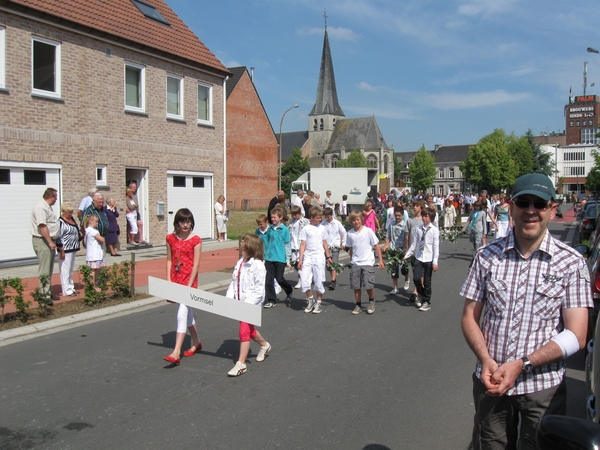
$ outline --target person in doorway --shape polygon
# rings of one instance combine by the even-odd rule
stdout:
[[[139,207],[140,205],[137,194],[138,187],[137,182],[131,181],[128,186],[133,192],[133,201],[136,206],[135,212],[136,212],[138,235],[138,244],[141,245],[151,246],[152,244],[144,239],[144,235],[143,231],[144,225],[142,220],[140,211]],[[126,213],[132,212],[127,207],[126,209]]]

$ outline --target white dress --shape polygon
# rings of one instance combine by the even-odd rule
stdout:
[[[216,221],[217,225],[217,229],[219,233],[226,233],[227,231],[227,218],[224,213],[223,205],[221,203],[217,202],[214,205]]]

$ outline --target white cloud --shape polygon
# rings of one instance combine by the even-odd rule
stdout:
[[[472,17],[480,15],[487,17],[498,14],[510,12],[513,10],[515,5],[519,0],[465,0],[458,8],[457,12],[462,15]]]
[[[381,90],[383,88],[381,87],[371,86],[369,83],[365,82],[360,82],[357,86],[359,90],[362,90],[372,92],[376,92]]]
[[[340,40],[356,42],[362,36],[347,28],[339,27],[328,27],[327,29],[329,37],[333,40]],[[297,30],[298,34],[303,35],[315,35],[322,36],[324,32],[324,28],[311,27],[313,28],[306,27]]]
[[[450,93],[434,95],[428,95],[424,98],[430,107],[443,110],[452,110],[469,109],[500,105],[501,104],[520,102],[531,98],[531,94],[527,93],[509,93],[503,90],[498,90],[487,92],[461,94],[459,93]]]

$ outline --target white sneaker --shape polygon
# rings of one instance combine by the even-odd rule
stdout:
[[[410,281],[406,281],[404,284],[404,290],[407,291],[410,289]]]
[[[353,315],[357,315],[361,313],[362,313],[362,307],[357,304],[352,312]]]
[[[241,375],[247,372],[247,368],[246,365],[238,361],[233,368],[229,371],[227,375],[231,377],[236,377]]]
[[[294,288],[295,289],[300,289],[301,287],[301,283],[299,280],[297,284]]]
[[[424,302],[420,308],[419,307],[419,311],[426,311],[430,310],[430,303],[428,302]]]
[[[390,292],[391,295],[397,294],[399,293],[399,289],[397,288],[393,288]]]
[[[257,356],[256,359],[257,362],[262,362],[268,354],[272,348],[270,344],[267,342],[266,346],[261,346],[261,347]]]
[[[322,312],[322,307],[321,302],[316,302],[316,303],[312,312],[314,314],[318,314]]]
[[[316,302],[315,301],[313,298],[310,298],[309,297],[307,306],[304,311],[306,313],[311,313],[313,310]]]
[[[367,309],[367,314],[373,314],[375,311],[375,301],[373,300],[374,301],[369,301],[369,305]]]

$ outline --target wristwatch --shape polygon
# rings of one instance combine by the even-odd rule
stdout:
[[[533,367],[533,365],[530,360],[526,357],[522,357],[521,359],[523,362],[522,373],[528,373],[532,371]]]

